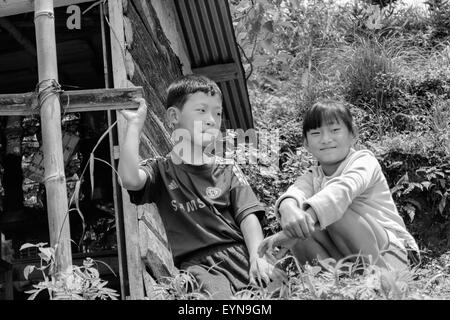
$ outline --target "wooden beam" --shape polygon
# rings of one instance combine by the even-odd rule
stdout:
[[[238,79],[238,68],[236,63],[228,63],[226,64],[221,64],[206,66],[204,67],[192,68],[192,73],[200,74],[206,76],[212,80],[216,82],[221,82]]]
[[[0,0],[0,17],[14,15],[34,11],[34,0]],[[95,0],[54,0],[54,7],[58,7],[67,6],[74,4],[78,4],[86,2],[92,2]]]
[[[133,101],[134,98],[140,98],[144,95],[142,87],[133,87],[135,88],[113,89],[96,89],[86,90],[66,91],[60,95],[61,106],[67,112],[86,112],[110,110],[131,109],[137,109],[139,104]],[[32,109],[32,105],[36,102],[34,101],[35,93],[26,93],[22,94],[4,94],[0,95],[0,116],[22,115],[39,114],[39,108]]]

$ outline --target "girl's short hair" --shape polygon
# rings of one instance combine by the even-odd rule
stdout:
[[[317,102],[310,108],[306,112],[304,116],[303,123],[303,138],[306,139],[306,135],[308,131],[321,127],[324,124],[331,124],[337,122],[341,120],[352,134],[356,135],[353,125],[353,118],[351,113],[344,103],[334,100],[322,100]]]
[[[213,96],[217,94],[222,101],[222,93],[220,89],[216,83],[210,79],[204,76],[196,74],[188,74],[180,77],[171,83],[167,90],[166,109],[173,106],[182,109],[190,94],[201,92]]]

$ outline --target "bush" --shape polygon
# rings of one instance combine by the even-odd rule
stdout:
[[[369,145],[377,156],[383,169],[398,209],[413,234],[421,245],[431,248],[435,251],[446,247],[450,237],[450,207],[447,201],[450,197],[450,152],[449,147],[450,137],[449,132],[447,128],[438,132],[432,130],[420,134],[416,132],[385,137],[379,143]]]
[[[428,3],[430,11],[430,16],[429,20],[432,27],[431,35],[434,42],[440,42],[443,40],[447,40],[450,36],[450,2],[447,0],[429,0]]]

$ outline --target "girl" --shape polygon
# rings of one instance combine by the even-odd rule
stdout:
[[[371,152],[367,150],[356,151],[352,148],[357,136],[354,127],[351,113],[342,103],[331,100],[317,102],[306,112],[303,123],[303,132],[304,146],[318,161],[318,166],[313,167],[296,181],[275,203],[275,213],[281,224],[282,231],[265,239],[258,248],[261,257],[275,246],[290,248],[295,257],[303,264],[314,259],[333,258],[337,260],[355,254],[370,255],[377,266],[399,269],[408,267],[407,252],[408,247],[418,253],[418,247],[414,239],[406,229],[404,222],[398,213],[379,163]]]

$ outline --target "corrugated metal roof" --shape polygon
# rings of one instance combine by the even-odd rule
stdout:
[[[240,128],[246,130],[253,127],[253,120],[243,68],[241,62],[233,28],[229,5],[227,0],[174,0],[180,25],[193,72],[208,76],[218,83],[224,95],[225,127],[235,129]]]

